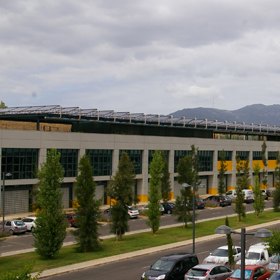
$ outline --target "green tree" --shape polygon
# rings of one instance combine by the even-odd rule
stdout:
[[[121,155],[118,166],[118,170],[116,172],[113,176],[110,182],[110,186],[108,189],[108,194],[114,201],[111,211],[112,217],[111,229],[111,233],[115,233],[119,241],[123,240],[122,239],[122,235],[129,230],[128,219],[127,206],[137,202],[137,199],[134,194],[135,176],[135,171],[133,163],[130,160],[127,153],[123,152]]]
[[[65,217],[63,213],[63,207],[62,198],[63,194],[60,188],[63,181],[64,171],[60,163],[60,153],[58,153],[56,149],[51,149],[47,154],[46,162],[40,166],[41,168],[38,173],[39,185],[39,191],[36,198],[39,209],[37,213],[36,226],[35,232],[33,233],[34,239],[34,247],[36,248],[36,252],[44,259],[52,259],[57,256],[66,236],[66,229],[67,225]]]
[[[243,182],[241,173],[242,169],[242,163],[237,153],[236,157],[237,177],[236,183],[237,181],[236,192],[235,208],[234,210],[237,215],[238,220],[239,222],[241,221],[241,217],[245,217],[246,215],[246,209],[244,205],[243,206],[244,199],[244,195],[242,185]]]
[[[8,106],[7,107],[3,101],[1,101],[0,106],[0,108],[7,108]]]
[[[262,160],[264,167],[263,172],[263,176],[262,183],[265,188],[267,188],[268,178],[267,163],[266,152],[267,146],[265,140],[262,145],[262,150],[261,152],[262,156]]]
[[[259,163],[256,163],[254,167],[254,171],[255,175],[254,182],[253,190],[254,194],[254,201],[253,206],[255,211],[256,217],[257,218],[259,218],[259,214],[264,211],[265,206],[264,197],[262,194],[262,191],[260,187],[259,176],[260,172],[260,168]]]
[[[93,168],[90,163],[90,159],[86,154],[80,158],[78,169],[79,172],[76,178],[76,183],[74,192],[77,199],[77,208],[75,212],[77,216],[77,230],[71,232],[76,236],[76,239],[79,252],[89,252],[98,250],[101,248],[98,231],[98,224],[97,217],[99,213],[99,209],[101,205],[101,200],[95,200],[94,198],[95,196],[96,184],[93,179]]]
[[[268,242],[269,246],[269,251],[272,255],[275,254],[279,254],[280,250],[280,230],[278,229],[275,230],[271,229],[269,230],[272,232],[273,236],[268,238],[264,238],[263,240],[264,242]]]
[[[220,166],[218,178],[218,191],[219,195],[223,195],[226,191],[225,176],[225,174],[227,170],[227,166],[225,158],[225,154],[224,150],[222,150],[220,156],[221,160],[220,161]]]
[[[161,197],[161,193],[160,188],[161,184],[161,180],[164,167],[164,163],[160,151],[155,151],[153,155],[153,158],[151,163],[150,164],[149,168],[149,172],[151,176],[149,184],[148,199],[148,209],[146,212],[148,219],[146,222],[149,227],[151,227],[153,233],[154,235],[159,228],[160,223],[161,211],[159,210]]]
[[[234,246],[233,241],[231,235],[232,234],[227,234],[226,236],[227,240],[228,250],[228,265],[230,269],[233,269],[235,265],[234,258],[234,248],[233,250]],[[227,216],[225,220],[225,225],[229,227],[229,221]]]
[[[200,163],[199,162],[198,149],[193,144],[191,147],[191,152],[189,156],[180,159],[177,168],[178,175],[177,180],[179,184],[186,183],[191,186],[198,186],[200,183],[198,172],[199,172],[199,167]],[[176,196],[175,206],[175,210],[173,213],[178,216],[177,221],[179,222],[183,222],[185,228],[187,228],[187,223],[192,221],[192,214],[191,214],[193,202],[192,188],[190,187],[180,189],[180,196]]]
[[[276,165],[277,165],[274,172],[275,180],[275,189],[273,193],[273,208],[275,212],[280,212],[280,207],[279,209],[280,203],[280,152],[278,151],[277,150],[276,157]]]
[[[168,161],[164,152],[165,151],[161,151],[162,160],[164,165],[163,172],[161,179],[161,195],[164,202],[166,202],[170,200],[171,198],[171,186],[170,177],[170,173],[168,169]]]

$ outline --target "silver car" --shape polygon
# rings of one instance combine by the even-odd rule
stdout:
[[[276,271],[280,269],[280,255],[275,255],[268,265],[267,268],[270,271]]]
[[[198,264],[189,270],[185,275],[185,280],[209,280],[213,279],[218,280],[224,280],[232,274],[234,272],[225,266],[216,264]]]
[[[12,235],[18,233],[25,233],[27,231],[27,227],[23,221],[19,220],[6,220],[4,224],[4,230],[5,232],[9,232]]]

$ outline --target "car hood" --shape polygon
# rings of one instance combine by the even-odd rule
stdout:
[[[250,259],[245,259],[245,265],[263,265],[261,261],[260,260]],[[240,265],[241,264],[241,260],[239,260],[236,264]]]
[[[208,258],[205,258],[203,262],[206,263],[221,263],[226,264],[224,263],[228,262],[228,257],[211,256],[210,256],[206,257]]]
[[[144,273],[149,277],[150,280],[150,277],[155,277],[165,274],[169,273],[167,271],[157,270],[149,270]]]

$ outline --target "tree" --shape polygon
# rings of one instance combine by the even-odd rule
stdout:
[[[226,237],[227,237],[228,253],[228,264],[229,268],[233,269],[235,264],[234,259],[234,251],[233,247],[234,247],[233,241],[231,235],[232,234],[227,234]],[[225,220],[225,225],[229,227],[229,221],[227,216]]]
[[[258,163],[254,165],[254,172],[255,174],[253,190],[254,194],[254,201],[253,206],[255,211],[256,217],[257,218],[259,218],[259,214],[263,211],[265,207],[264,196],[262,195],[262,191],[260,187],[259,176],[260,171],[260,167]]]
[[[191,186],[197,186],[200,184],[198,172],[199,172],[199,167],[200,163],[199,162],[198,150],[193,144],[191,147],[191,152],[189,156],[180,159],[177,168],[178,175],[177,180],[179,184],[188,183],[190,187],[180,189],[180,196],[176,197],[174,214],[178,216],[177,221],[179,222],[183,222],[185,229],[188,222],[192,221],[192,216],[190,211],[192,211],[193,199],[192,190]]]
[[[37,213],[36,226],[35,232],[33,233],[34,239],[34,247],[36,248],[36,252],[44,259],[52,259],[57,256],[66,236],[66,229],[67,225],[65,217],[63,213],[62,192],[60,188],[63,181],[64,171],[60,163],[60,155],[55,149],[51,149],[47,154],[46,162],[41,167],[38,173],[39,185],[39,191],[36,198],[39,209]]]
[[[262,157],[262,161],[264,166],[263,173],[263,178],[262,183],[265,188],[267,188],[268,178],[267,163],[266,152],[267,146],[265,140],[262,145],[262,152],[261,150]]]
[[[1,108],[7,108],[9,106],[6,106],[4,102],[1,100],[0,107]]]
[[[239,222],[241,221],[241,217],[245,217],[246,215],[246,209],[244,205],[243,206],[244,199],[244,195],[242,185],[243,181],[242,180],[241,169],[242,171],[242,166],[240,158],[237,154],[236,156],[237,175],[237,180],[236,193],[235,208],[234,210],[237,215],[238,220]]]
[[[273,193],[273,208],[275,212],[280,212],[280,207],[279,209],[280,203],[280,152],[278,151],[277,150],[276,157],[276,163],[277,165],[274,172],[275,180],[275,189]]]
[[[108,194],[111,198],[115,200],[111,210],[112,220],[111,229],[111,233],[115,233],[120,241],[122,240],[122,235],[129,230],[128,219],[127,206],[137,202],[137,198],[134,196],[134,192],[133,188],[135,184],[135,172],[133,163],[130,160],[127,153],[123,152],[121,155],[118,166],[118,169],[115,174],[112,178],[110,182],[110,186],[108,189]]]
[[[218,180],[218,191],[219,195],[223,195],[226,191],[225,176],[225,174],[227,170],[227,165],[225,159],[225,154],[224,150],[222,150],[220,156],[221,160],[220,162],[220,166]]]
[[[99,213],[99,209],[101,205],[101,200],[94,200],[95,195],[96,185],[94,181],[92,176],[93,172],[93,168],[90,163],[90,159],[86,154],[80,158],[78,169],[79,173],[76,178],[76,183],[74,192],[77,199],[77,208],[75,212],[77,216],[77,225],[78,229],[72,232],[74,236],[75,234],[78,247],[78,251],[83,252],[89,252],[97,250],[101,248],[98,231],[98,226],[97,217]]]
[[[170,177],[170,173],[168,169],[168,161],[164,152],[165,151],[161,151],[162,160],[164,165],[163,172],[161,179],[161,195],[164,202],[166,202],[171,199],[171,186]]]
[[[148,201],[148,209],[146,212],[148,219],[146,222],[149,227],[151,227],[153,233],[154,235],[159,228],[161,213],[159,209],[160,205],[161,193],[160,188],[161,184],[161,180],[164,167],[164,163],[160,151],[155,151],[153,155],[153,158],[151,164],[150,162],[149,172],[151,176],[150,183],[149,182]]]
[[[250,171],[249,163],[249,159],[248,158],[245,160],[241,160],[237,153],[236,158],[237,170],[238,178],[237,176],[238,185],[240,185],[242,189],[249,189],[251,182],[249,171]]]
[[[280,230],[278,229],[275,230],[271,229],[270,231],[272,232],[273,236],[268,238],[263,238],[264,243],[265,242],[268,242],[269,246],[269,251],[272,255],[275,254],[279,254],[280,250]]]

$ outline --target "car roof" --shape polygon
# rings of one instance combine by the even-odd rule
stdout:
[[[209,263],[205,264],[199,264],[193,267],[192,269],[211,269],[218,266],[225,266],[222,264]]]
[[[228,249],[228,245],[223,245],[225,246],[221,246],[216,249]],[[242,248],[239,246],[233,246],[233,248]]]
[[[174,254],[163,256],[159,259],[170,260],[177,260],[190,256],[188,257],[195,256],[196,258],[196,255],[191,253],[176,253],[178,254]]]

